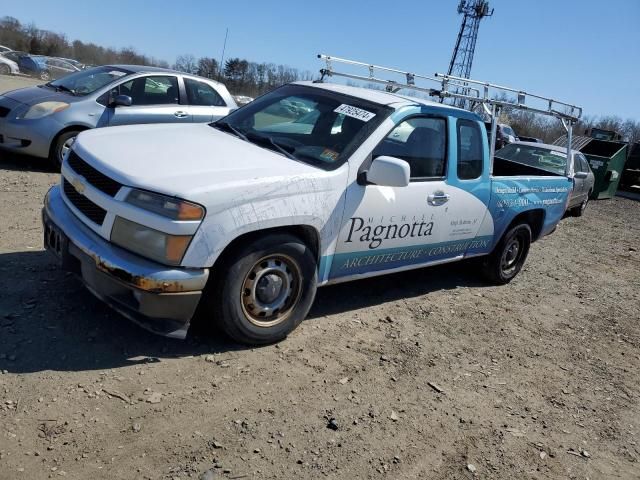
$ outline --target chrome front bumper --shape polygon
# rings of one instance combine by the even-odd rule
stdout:
[[[189,269],[168,267],[142,258],[107,242],[84,225],[65,204],[58,186],[54,186],[46,195],[42,214],[43,219],[45,247],[59,258],[64,268],[79,275],[88,289],[96,296],[125,316],[152,332],[174,338],[185,338],[189,325],[198,305],[209,276],[209,269]]]

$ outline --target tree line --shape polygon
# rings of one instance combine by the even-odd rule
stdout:
[[[0,18],[0,45],[37,55],[41,55],[72,58],[89,65],[118,64],[136,64],[162,67],[190,73],[221,81],[226,84],[232,93],[238,95],[258,96],[286,83],[299,80],[309,80],[313,78],[312,72],[298,70],[289,66],[270,63],[258,63],[235,57],[227,59],[221,67],[218,60],[212,57],[197,58],[190,54],[179,55],[172,66],[166,61],[138,53],[133,47],[116,49],[76,40],[71,41],[63,34],[37,28],[34,24],[25,25],[15,18],[7,16]],[[546,142],[552,142],[566,133],[558,120],[529,112],[505,108],[500,121],[510,124],[520,135],[539,138]],[[580,120],[574,129],[577,134],[581,134],[591,126],[620,132],[627,141],[640,142],[640,122],[629,119],[625,120],[615,116],[586,117]],[[374,88],[382,88],[378,85],[370,85]]]
[[[239,58],[230,58],[226,60],[221,68],[219,61],[211,57],[203,57],[198,59],[190,54],[177,56],[176,62],[172,67],[177,70],[221,81],[234,93],[255,97],[287,83],[300,80],[313,80],[313,74],[308,71],[303,71],[284,65],[277,65],[273,63],[258,63]]]
[[[190,54],[180,55],[172,66],[166,61],[138,53],[133,47],[116,49],[76,40],[70,41],[66,35],[38,28],[35,24],[23,24],[15,18],[6,16],[0,19],[0,44],[18,51],[22,51],[35,55],[71,58],[88,65],[121,64],[147,65],[169,68],[221,81],[226,84],[231,92],[238,95],[258,96],[284,84],[294,81],[312,79],[312,72],[304,72],[288,66],[271,63],[258,63],[238,58],[227,59],[221,69],[217,59],[210,57],[197,58]]]

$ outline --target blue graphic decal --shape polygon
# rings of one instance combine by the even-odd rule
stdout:
[[[323,257],[320,266],[320,277],[321,279],[330,261],[331,265],[330,278],[335,278],[397,268],[415,264],[421,264],[451,258],[465,254],[474,255],[490,252],[493,236],[485,236],[472,239],[451,241],[439,243],[409,246],[377,250],[360,251],[336,254],[331,257]]]

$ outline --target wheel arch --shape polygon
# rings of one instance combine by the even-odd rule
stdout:
[[[289,234],[297,237],[307,245],[311,250],[318,264],[320,259],[320,235],[317,229],[310,225],[301,224],[295,225],[279,226],[255,230],[241,234],[228,243],[216,259],[212,267],[214,273],[217,267],[231,254],[243,245],[265,235],[272,234]]]
[[[532,235],[532,243],[540,238],[544,226],[544,222],[546,213],[544,209],[534,209],[519,213],[514,217],[504,230],[500,236],[500,238],[514,226],[520,223],[527,223],[531,229]]]
[[[65,133],[72,131],[76,131],[80,132],[94,128],[86,125],[78,124],[75,124],[66,126],[55,134],[52,138],[50,142],[49,151],[49,156],[50,158],[55,147],[59,137]]]

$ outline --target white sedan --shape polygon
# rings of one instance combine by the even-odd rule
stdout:
[[[17,63],[1,55],[0,56],[0,75],[8,75],[12,74],[14,75],[20,73],[19,68]]]

